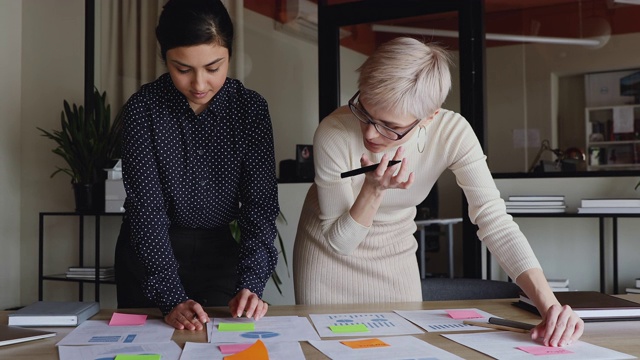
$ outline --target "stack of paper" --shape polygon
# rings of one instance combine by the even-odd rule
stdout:
[[[65,277],[69,278],[95,280],[96,271],[95,267],[69,267]],[[102,267],[98,269],[98,276],[100,280],[113,280],[115,275],[114,268],[112,267]]]
[[[505,201],[506,208],[508,213],[562,213],[566,212],[566,205],[564,199],[564,195],[515,195],[513,196],[509,196],[508,201]]]
[[[640,199],[629,198],[625,199],[604,198],[602,199],[583,199],[580,208],[578,208],[578,213],[584,213],[607,214],[615,213],[620,214],[635,214],[640,213]]]
[[[630,287],[626,288],[626,293],[629,294],[640,294],[640,278],[636,278],[635,281],[635,287]]]
[[[547,279],[547,281],[553,292],[560,292],[569,291],[569,279],[565,278],[560,278],[562,279]]]

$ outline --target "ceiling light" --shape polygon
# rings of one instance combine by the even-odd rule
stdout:
[[[486,40],[541,43],[565,45],[578,45],[592,47],[597,47],[601,45],[601,40],[593,39],[563,38],[519,35],[501,34],[485,33]],[[409,27],[382,25],[373,24],[372,27],[373,31],[409,34],[437,36],[458,38],[458,31],[432,29]],[[626,1],[634,1],[632,0],[623,0]]]

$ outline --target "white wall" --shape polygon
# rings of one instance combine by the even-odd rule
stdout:
[[[20,304],[20,242],[21,238],[20,225],[21,163],[20,159],[21,149],[20,133],[21,121],[21,113],[20,104],[21,86],[20,75],[22,67],[21,59],[22,5],[21,1],[0,1],[0,107],[2,114],[0,121],[0,243],[1,248],[0,255],[0,309],[16,306]]]

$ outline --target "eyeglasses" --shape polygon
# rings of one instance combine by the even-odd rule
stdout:
[[[353,97],[349,100],[348,104],[351,111],[358,119],[358,120],[367,125],[369,124],[373,125],[376,130],[383,136],[391,140],[400,140],[409,133],[412,129],[418,125],[421,119],[417,119],[414,123],[410,125],[408,129],[402,132],[398,132],[384,125],[373,120],[371,117],[360,103],[355,101],[358,97],[360,92],[358,90]]]

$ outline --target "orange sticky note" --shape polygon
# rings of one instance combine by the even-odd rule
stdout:
[[[341,343],[353,349],[377,348],[382,347],[386,347],[391,346],[379,339],[372,339],[359,340],[347,341],[341,341]]]
[[[537,346],[521,346],[516,348],[521,350],[533,355],[550,355],[565,354],[569,354],[574,353],[566,349],[557,347]]]
[[[268,350],[264,344],[261,340],[257,340],[255,343],[245,350],[239,352],[232,355],[226,356],[222,359],[227,360],[269,360]]]
[[[451,318],[459,320],[460,319],[462,319],[483,318],[484,317],[474,310],[468,310],[463,309],[459,310],[445,310]]]
[[[130,314],[120,313],[114,312],[108,326],[140,326],[145,324],[148,315],[138,314]]]

